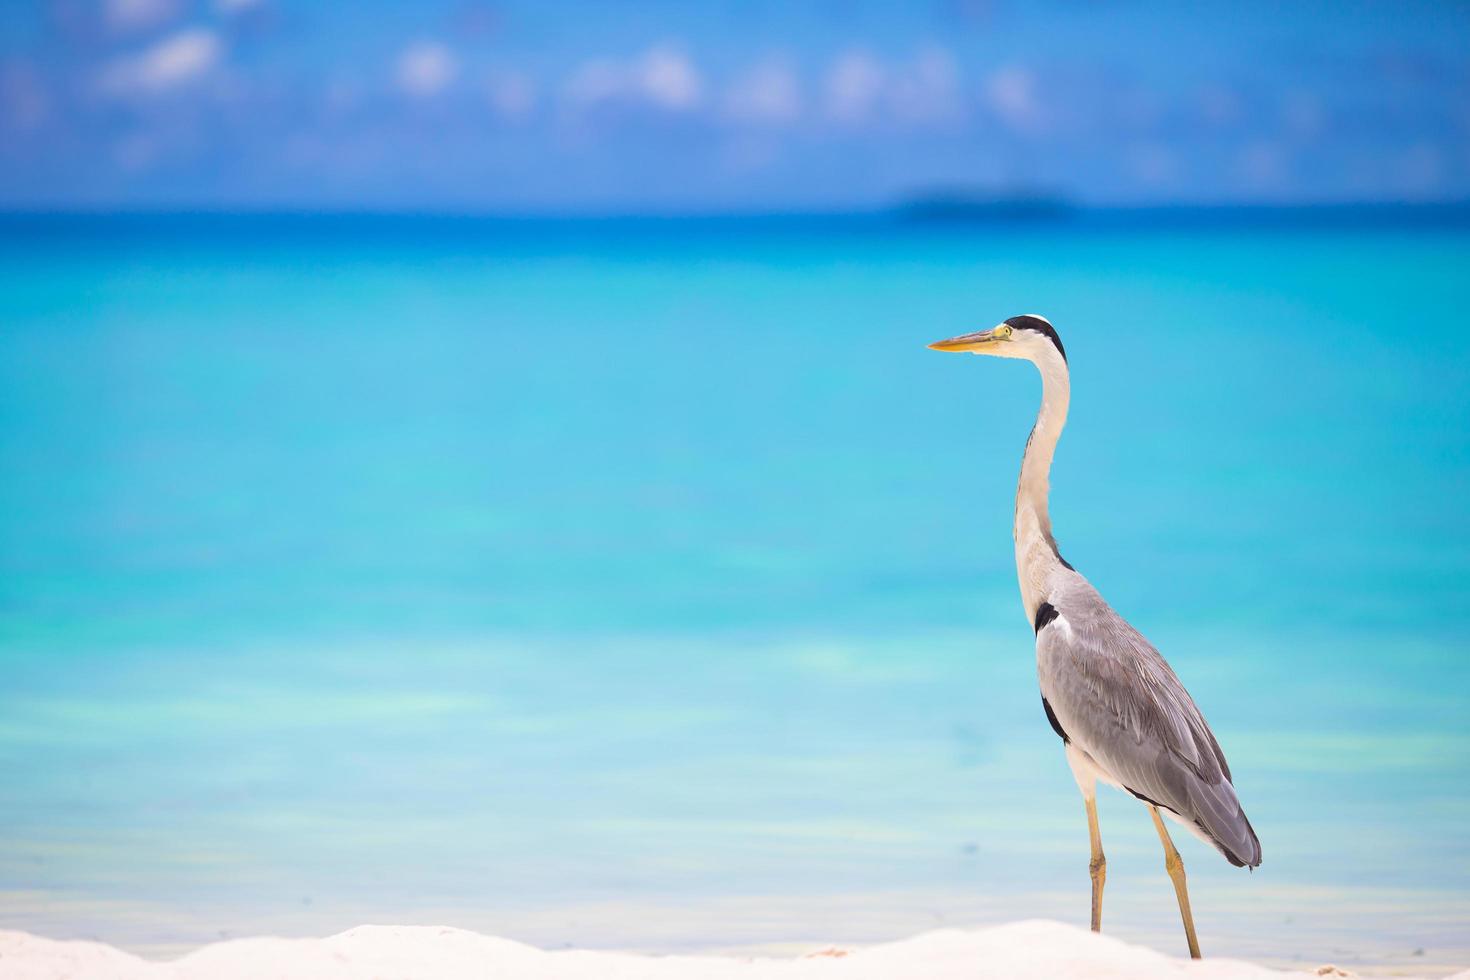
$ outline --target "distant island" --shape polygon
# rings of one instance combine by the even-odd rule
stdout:
[[[901,221],[922,224],[975,224],[1083,220],[1094,225],[1164,226],[1317,227],[1470,227],[1470,200],[1284,203],[1264,201],[1222,202],[1179,202],[1087,205],[1060,193],[1025,189],[1007,192],[941,189],[912,195],[887,208],[883,214]]]
[[[956,189],[926,192],[904,199],[891,209],[901,219],[920,222],[972,223],[976,222],[1052,220],[1071,216],[1079,207],[1071,200],[1059,194],[1030,190],[1006,192],[971,191]]]

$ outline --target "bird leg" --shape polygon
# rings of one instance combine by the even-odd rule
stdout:
[[[1092,884],[1091,917],[1091,931],[1100,932],[1102,897],[1106,874],[1106,862],[1100,839],[1095,797],[1086,797],[1085,802],[1088,819],[1091,850],[1089,869]]]
[[[1197,959],[1201,957],[1190,906],[1187,890],[1185,872],[1181,858],[1164,825],[1157,807],[1150,804],[1149,810],[1165,851],[1165,866],[1174,886],[1186,935],[1191,958]]]

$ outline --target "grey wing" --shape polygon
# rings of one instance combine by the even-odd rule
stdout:
[[[1057,613],[1037,633],[1038,672],[1044,700],[1064,738],[1086,751],[1112,779],[1137,797],[1174,812],[1237,866],[1257,867],[1261,859],[1261,846],[1235,795],[1227,762],[1204,718],[1173,671],[1147,640],[1116,614],[1088,584],[1079,586],[1049,600]]]

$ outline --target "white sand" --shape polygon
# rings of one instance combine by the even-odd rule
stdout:
[[[1056,922],[1033,920],[984,929],[934,931],[900,942],[794,958],[658,957],[591,951],[544,951],[519,943],[446,927],[362,926],[325,939],[244,939],[212,944],[171,962],[150,962],[100,943],[50,940],[19,932],[0,931],[0,976],[7,980],[233,980],[237,978],[292,980],[589,980],[816,980],[975,980],[979,978],[1070,980],[1184,978],[1211,980],[1351,975],[1333,972],[1287,973],[1236,960],[1208,959],[1195,964]],[[1470,980],[1469,970],[1450,980]]]

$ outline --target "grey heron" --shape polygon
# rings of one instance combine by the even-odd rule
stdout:
[[[1099,932],[1106,864],[1097,821],[1096,786],[1098,779],[1127,791],[1146,805],[1164,849],[1166,870],[1174,886],[1191,957],[1200,957],[1181,859],[1159,814],[1164,813],[1218,850],[1232,865],[1253,868],[1261,864],[1261,845],[1236,796],[1228,763],[1200,710],[1165,660],[1143,636],[1110,607],[1093,586],[1060,555],[1048,514],[1049,474],[1056,446],[1066,421],[1070,397],[1069,368],[1063,344],[1051,323],[1039,315],[1020,315],[989,329],[932,343],[931,349],[1030,360],[1039,370],[1043,383],[1042,403],[1024,453],[1016,498],[1014,526],[1015,557],[1023,606],[1035,633],[1038,676],[1045,716],[1059,737],[1084,802],[1090,830],[1091,930]]]

